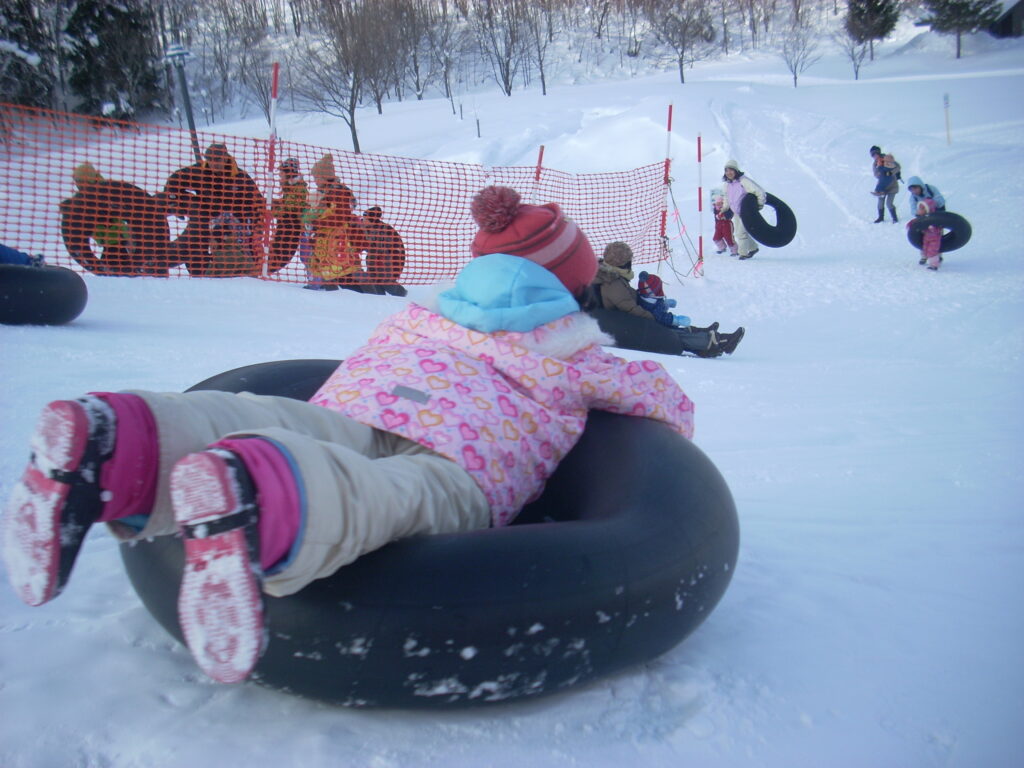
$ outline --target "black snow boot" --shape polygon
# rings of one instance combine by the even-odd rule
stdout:
[[[879,211],[878,216],[874,221],[873,223],[880,223],[884,221],[884,213],[883,211]]]
[[[720,333],[718,336],[721,346],[722,351],[726,354],[732,354],[744,336],[746,330],[742,327],[738,327],[733,333]]]
[[[716,331],[689,327],[674,329],[682,342],[682,351],[691,353],[701,357],[716,357],[722,354]]]

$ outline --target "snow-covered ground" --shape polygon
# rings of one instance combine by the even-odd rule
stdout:
[[[762,251],[749,263],[711,254],[704,279],[680,278],[691,266],[677,239],[675,270],[661,268],[669,291],[696,322],[747,327],[747,338],[730,359],[660,358],[697,403],[697,442],[723,472],[737,501],[743,538],[733,585],[702,627],[679,647],[643,666],[551,698],[460,712],[361,711],[332,708],[249,685],[212,684],[146,612],[128,584],[114,540],[99,529],[90,534],[66,593],[43,608],[27,609],[0,583],[0,764],[6,768],[50,766],[367,766],[371,768],[569,766],[1016,766],[1024,749],[1024,617],[1019,600],[1024,589],[1024,325],[1024,147],[1024,44],[969,38],[964,59],[952,58],[953,39],[923,34],[886,45],[855,83],[847,60],[826,56],[793,87],[780,59],[752,56],[700,64],[681,87],[674,72],[630,81],[554,87],[550,93],[478,94],[461,122],[445,101],[399,103],[361,117],[365,151],[500,165],[531,164],[544,143],[546,166],[578,172],[626,169],[661,159],[667,104],[675,103],[673,192],[691,237],[697,234],[695,140],[703,134],[706,189],[729,157],[796,211],[800,234],[786,249]],[[27,438],[43,403],[89,390],[180,389],[229,368],[274,359],[345,356],[403,299],[317,292],[247,279],[213,281],[87,277],[90,301],[80,319],[65,327],[2,327],[0,495],[6,496],[27,458]],[[897,155],[905,176],[919,174],[973,223],[974,239],[933,274],[920,267],[901,224],[875,224],[868,149],[874,143]],[[346,128],[325,118],[283,116],[281,134],[297,141],[348,148]],[[266,128],[257,121],[219,126],[226,132],[262,134]],[[947,143],[942,95],[949,94],[952,143]],[[414,287],[410,299],[427,297],[430,287]]]

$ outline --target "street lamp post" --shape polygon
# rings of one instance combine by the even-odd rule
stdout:
[[[202,162],[202,153],[200,148],[184,69],[185,61],[191,54],[181,45],[176,43],[169,46],[164,57],[173,64],[177,72],[184,103],[187,120],[191,137],[192,147],[197,163]]]

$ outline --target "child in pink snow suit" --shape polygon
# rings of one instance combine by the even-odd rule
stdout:
[[[524,205],[512,188],[489,187],[476,194],[470,210],[480,228],[471,246],[473,257],[433,310],[413,304],[381,323],[366,344],[344,361],[309,402],[219,391],[98,393],[46,405],[31,441],[31,459],[7,503],[3,519],[2,550],[12,585],[25,602],[37,606],[55,597],[65,585],[86,532],[93,523],[104,522],[122,541],[182,532],[185,542],[185,569],[179,599],[179,622],[198,666],[219,682],[246,679],[266,645],[262,593],[285,596],[397,538],[506,525],[535,497],[583,432],[590,408],[662,421],[686,437],[693,435],[693,404],[659,363],[628,362],[605,352],[600,345],[612,342],[575,301],[596,274],[597,261],[585,234],[554,205]]]
[[[937,271],[942,261],[941,250],[942,228],[931,224],[923,230],[919,264],[927,264],[928,270]],[[936,211],[936,202],[931,199],[922,199],[918,204],[916,209],[917,217],[926,216]],[[914,225],[916,218],[907,224],[908,229]]]
[[[723,210],[724,196],[717,191],[712,198],[712,205],[715,221],[713,240],[718,254],[723,254],[728,247],[731,257],[739,254],[733,235],[733,222],[727,218]]]

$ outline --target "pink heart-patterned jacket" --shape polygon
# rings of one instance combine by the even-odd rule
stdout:
[[[663,421],[689,439],[693,431],[693,404],[661,365],[652,361],[628,362],[605,352],[598,342],[604,338],[593,319],[581,313],[572,313],[527,332],[501,331],[485,333],[466,328],[414,303],[378,326],[368,343],[346,359],[311,399],[312,403],[341,412],[354,420],[411,439],[458,463],[475,479],[489,500],[493,526],[508,525],[524,504],[537,497],[560,461],[580,438],[590,408]]]

